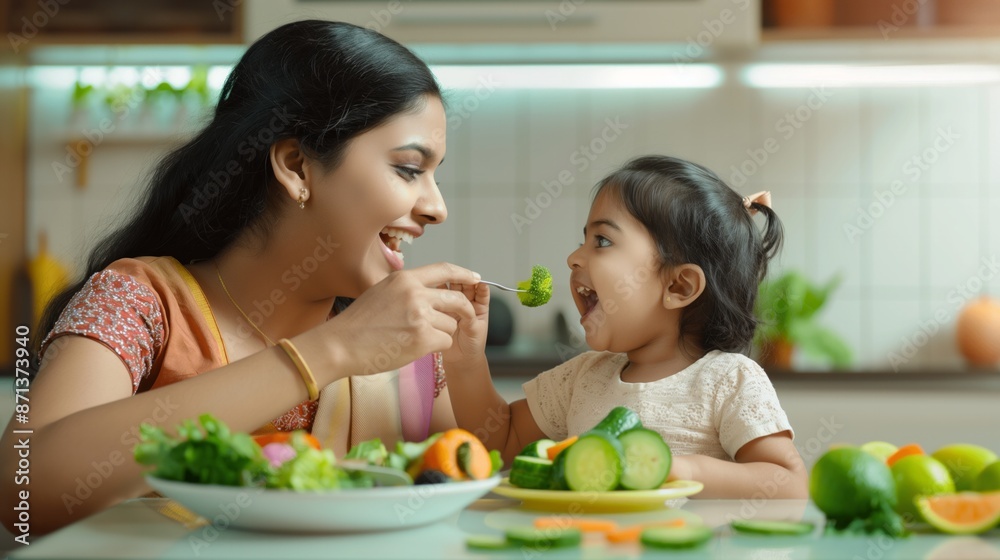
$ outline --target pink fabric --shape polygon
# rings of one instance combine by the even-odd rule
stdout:
[[[416,442],[422,441],[428,437],[434,398],[435,382],[435,373],[434,354],[429,354],[406,366],[399,369],[399,390],[400,418],[404,440]]]

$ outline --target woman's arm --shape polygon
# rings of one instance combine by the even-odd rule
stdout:
[[[797,450],[796,450],[787,431],[752,440],[739,449],[735,463],[701,455],[675,456],[668,480],[695,480],[704,484],[704,489],[696,498],[733,499],[753,498],[776,499],[808,499],[808,473]]]
[[[132,396],[130,376],[122,360],[103,344],[77,335],[65,335],[52,341],[30,392],[30,423],[17,426],[30,430],[30,479],[31,529],[38,533],[46,533],[121,501],[148,492],[140,469],[131,456],[141,422],[171,427],[209,411],[236,431],[250,432],[309,398],[297,369],[280,348],[272,347],[231,364],[178,383]],[[345,376],[365,373],[366,359],[383,352],[379,345],[389,336],[402,341],[399,352],[389,356],[392,369],[449,346],[459,320],[469,320],[474,314],[466,298],[428,287],[446,282],[475,281],[472,273],[451,265],[435,265],[391,275],[361,296],[348,310],[327,322],[292,339],[321,387]],[[17,469],[16,437],[8,428],[0,442],[0,471],[13,474]],[[12,475],[0,481],[3,503],[12,503],[20,487]],[[7,528],[13,528],[16,512],[9,508],[0,513]]]

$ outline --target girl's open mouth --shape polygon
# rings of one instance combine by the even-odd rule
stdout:
[[[577,295],[577,299],[581,304],[583,311],[581,318],[581,322],[598,306],[599,298],[596,292],[592,289],[585,286],[578,286],[576,289]]]

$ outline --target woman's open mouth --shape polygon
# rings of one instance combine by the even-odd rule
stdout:
[[[404,241],[411,245],[415,236],[411,233],[397,228],[389,227],[384,227],[379,235],[385,257],[394,270],[399,270],[403,268],[404,262],[404,256],[400,249]]]

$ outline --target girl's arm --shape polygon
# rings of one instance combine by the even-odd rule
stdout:
[[[695,498],[726,499],[762,498],[767,499],[808,499],[808,473],[787,431],[752,440],[739,449],[735,457],[736,463],[701,455],[675,456],[668,480],[695,480],[704,484],[704,489]]]
[[[505,463],[509,464],[525,444],[546,437],[532,417],[525,400],[520,400],[510,404],[497,392],[493,384],[485,351],[490,293],[487,284],[470,285],[452,285],[451,289],[463,293],[472,304],[475,315],[474,320],[460,322],[452,347],[443,353],[445,372],[453,410],[458,426],[472,433],[484,443],[487,448],[500,451]]]

